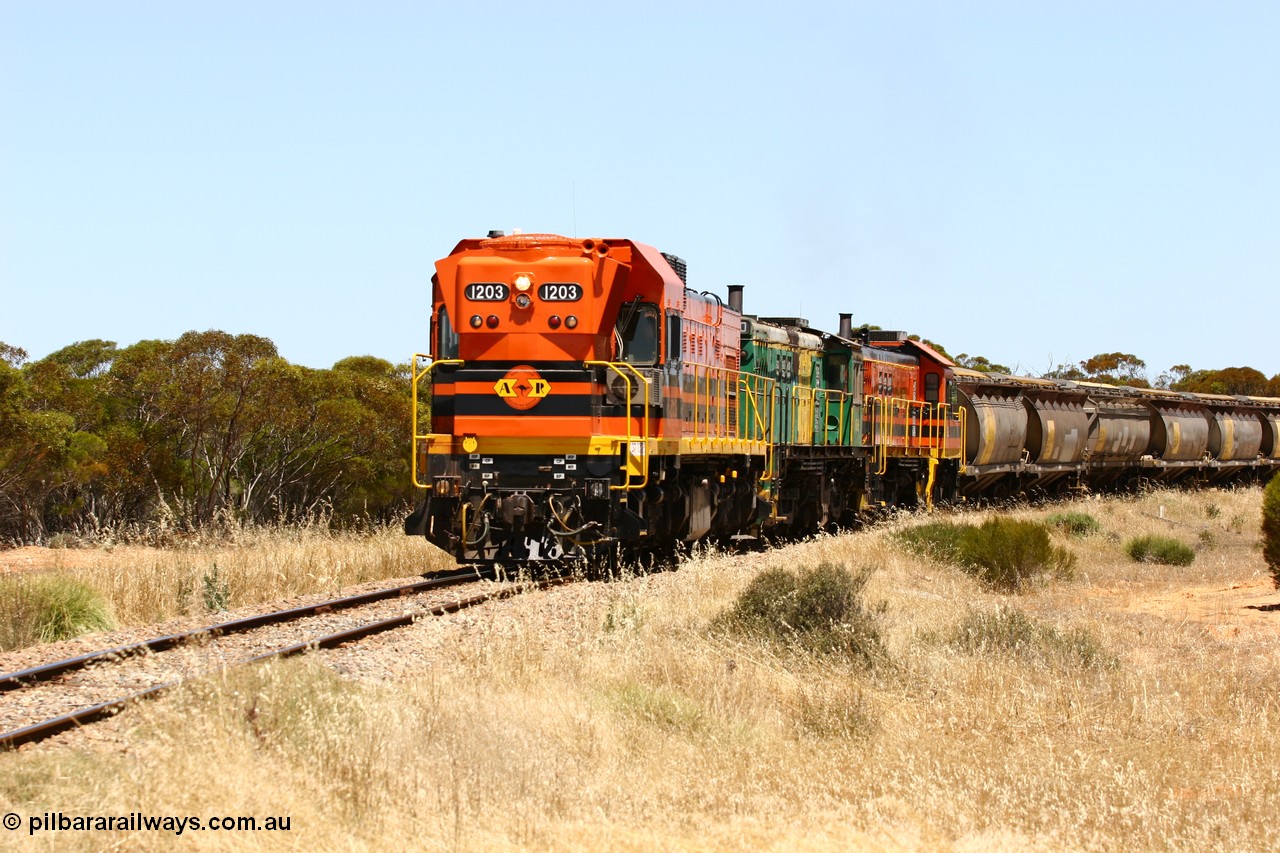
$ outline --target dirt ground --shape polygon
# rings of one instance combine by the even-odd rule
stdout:
[[[1134,597],[1132,592],[1124,593],[1129,599],[1118,608],[1178,620],[1196,621],[1209,625],[1224,638],[1239,636],[1243,632],[1266,631],[1280,634],[1280,592],[1268,578],[1250,582],[1216,586],[1189,586],[1161,594]],[[1096,599],[1109,602],[1109,591],[1094,589],[1089,594]]]
[[[30,571],[46,571],[72,567],[81,568],[94,568],[156,560],[166,553],[161,549],[133,546],[110,548],[56,549],[34,546],[26,546],[21,548],[0,550],[0,575]]]

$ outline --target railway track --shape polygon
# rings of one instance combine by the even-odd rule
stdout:
[[[562,582],[554,578],[526,584],[511,583],[463,597],[456,595],[406,610],[399,601],[486,580],[473,571],[465,571],[426,580],[235,620],[82,655],[0,675],[0,750],[45,740],[57,734],[113,716],[133,702],[161,695],[184,681],[222,669],[339,646],[411,624],[418,620],[448,614],[527,590]],[[47,716],[53,708],[62,712]]]

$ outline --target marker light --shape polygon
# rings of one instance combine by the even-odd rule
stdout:
[[[497,315],[489,315],[486,320],[487,325],[490,329],[497,328],[499,321]]]
[[[479,315],[473,315],[470,319],[470,324],[472,328],[480,328],[484,322],[482,317]]]
[[[548,324],[550,328],[554,329],[558,329],[561,324],[561,318],[557,315],[553,315],[548,318]]]
[[[530,275],[522,274],[516,276],[514,280],[514,285],[516,290],[522,293],[527,292],[530,288],[532,283]]]
[[[565,326],[570,329],[574,329],[578,324],[578,320],[575,316],[571,315],[565,318]]]

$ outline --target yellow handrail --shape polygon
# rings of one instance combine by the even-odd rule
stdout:
[[[419,481],[418,456],[418,442],[427,441],[428,448],[436,440],[450,437],[419,432],[419,388],[421,381],[431,375],[437,367],[451,365],[460,366],[466,363],[460,359],[450,359],[432,360],[430,356],[415,352],[412,364],[411,405],[412,444],[411,457],[411,475],[413,484],[419,488],[426,488],[430,486]],[[419,364],[425,360],[426,363],[419,370]]]
[[[871,428],[869,437],[872,447],[872,458],[876,465],[875,473],[880,476],[887,472],[888,448],[892,435],[892,417],[889,412],[889,406],[893,401],[889,398],[873,395],[865,398],[865,405],[870,408],[870,424]]]
[[[834,389],[815,389],[815,413],[817,409],[816,398],[820,392],[823,400],[820,428],[822,439],[819,443],[816,439],[814,444],[843,446],[845,442],[845,417],[849,393]],[[834,403],[837,419],[834,442],[828,438],[827,419]]]
[[[626,419],[627,428],[623,470],[625,478],[624,484],[610,486],[614,490],[644,489],[649,483],[649,449],[650,427],[649,403],[651,380],[642,374],[632,365],[626,362],[584,361],[584,367],[603,367],[621,377],[626,385]],[[644,389],[642,404],[642,429],[641,479],[639,483],[631,483],[631,452],[633,441],[631,408],[632,392],[632,383],[627,371],[634,375]]]
[[[877,475],[886,473],[890,446],[898,446],[910,451],[929,451],[929,455],[944,458],[960,458],[963,454],[967,424],[961,412],[952,412],[949,404],[941,403],[936,404],[899,398],[873,396],[867,397],[864,403],[867,410],[864,418],[870,425],[870,434],[863,440],[872,445]],[[900,416],[906,432],[900,445],[895,445],[893,429]],[[953,422],[959,427],[959,446],[952,448],[950,432]]]
[[[765,466],[758,480],[765,481],[772,478],[774,471],[775,444],[774,425],[774,397],[776,393],[776,380],[755,374],[736,371],[738,379],[738,386],[741,391],[739,401],[746,400],[747,412],[738,414],[748,434],[743,437],[749,441],[759,441],[765,445]],[[761,400],[767,401],[765,407],[761,406]]]
[[[938,455],[943,458],[950,458],[961,457],[963,453],[965,433],[965,423],[962,411],[952,411],[950,404],[940,403],[935,405],[936,411],[936,421],[939,425],[940,433],[937,438]],[[953,421],[959,425],[960,446],[952,450],[950,446],[950,428]]]
[[[890,410],[892,398],[880,398],[879,402],[880,418],[880,426],[878,432],[881,439],[879,443],[879,450],[880,460],[877,467],[877,474],[882,475],[887,472],[888,450],[892,437],[892,414]]]

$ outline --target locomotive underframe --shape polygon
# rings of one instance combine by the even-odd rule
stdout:
[[[623,553],[670,552],[682,542],[752,533],[771,513],[771,505],[757,494],[756,484],[763,470],[764,458],[749,455],[657,456],[650,461],[647,485],[629,488],[618,457],[576,457],[525,455],[483,457],[479,468],[471,456],[436,454],[431,458],[433,483],[421,507],[405,522],[406,533],[419,534],[464,562],[593,561]]]
[[[775,459],[751,455],[659,456],[650,460],[649,481],[643,488],[626,488],[618,459],[610,457],[570,460],[557,456],[523,455],[484,457],[478,467],[473,455],[432,455],[432,489],[405,525],[406,533],[422,535],[463,563],[485,564],[553,561],[595,564],[618,557],[665,556],[693,541],[796,536],[855,525],[869,508],[911,508],[924,503],[927,488],[939,502],[957,499],[958,462],[914,457],[891,457],[880,472],[869,467],[869,450],[850,455],[849,448],[779,447]],[[776,466],[777,477],[761,481],[769,464]]]

